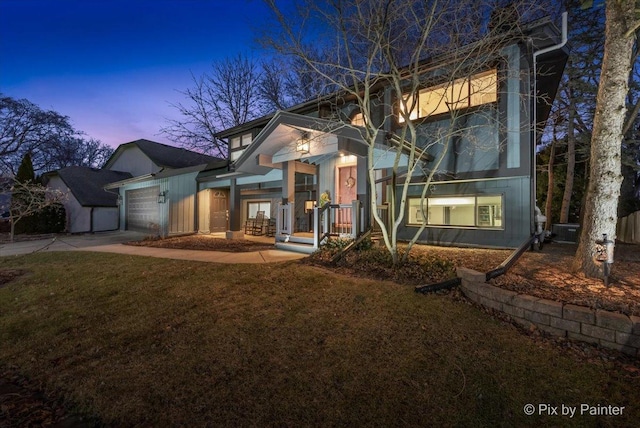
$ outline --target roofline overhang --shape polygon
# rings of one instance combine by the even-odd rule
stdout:
[[[129,184],[145,181],[156,178],[156,173],[151,173],[140,176],[135,177],[128,179],[110,183],[103,187],[105,190],[110,189],[115,189],[123,186]]]
[[[194,166],[176,169],[164,169],[157,172],[135,177],[128,179],[110,183],[103,188],[106,189],[113,189],[134,183],[147,181],[153,179],[161,179],[194,172],[199,172],[205,169],[208,164],[202,164]]]
[[[244,163],[253,159],[256,151],[260,146],[275,130],[278,126],[283,125],[293,128],[304,129],[308,129],[322,133],[331,133],[343,138],[359,143],[366,147],[362,134],[362,130],[358,127],[338,121],[319,118],[279,110],[273,116],[239,158],[233,163],[237,170]],[[377,137],[376,144],[383,145],[385,132],[381,130]],[[348,147],[344,142],[341,147]]]

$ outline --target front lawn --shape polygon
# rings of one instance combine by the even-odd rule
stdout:
[[[640,418],[640,377],[606,359],[583,360],[544,341],[535,341],[452,295],[419,295],[410,286],[344,276],[298,262],[260,265],[227,265],[83,252],[57,252],[12,258],[0,258],[0,268],[24,274],[0,286],[0,366],[16,368],[49,392],[65,399],[77,410],[113,426],[500,426],[572,425],[579,426],[633,426]],[[578,406],[582,404],[625,406],[621,416],[525,416],[524,405]]]

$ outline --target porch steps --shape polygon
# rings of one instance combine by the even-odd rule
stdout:
[[[308,254],[315,252],[313,245],[298,243],[294,243],[290,241],[286,243],[284,242],[276,242],[275,247],[278,249],[295,252],[301,253]]]
[[[277,249],[308,254],[312,254],[315,250],[313,246],[313,238],[311,237],[290,236],[284,235],[278,235],[276,238],[276,243],[275,245]]]

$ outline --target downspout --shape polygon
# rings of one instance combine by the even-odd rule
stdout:
[[[562,13],[562,38],[560,43],[548,47],[532,53],[533,71],[533,79],[532,114],[533,118],[531,152],[531,163],[532,181],[531,197],[533,209],[530,215],[531,233],[535,234],[536,227],[535,222],[535,208],[537,204],[536,196],[537,192],[537,182],[536,157],[537,153],[536,149],[537,145],[537,73],[537,57],[546,53],[563,48],[567,42],[568,38],[567,23],[568,14],[566,11]]]
[[[485,273],[485,281],[487,282],[506,273],[530,247],[534,241],[535,237],[531,236],[524,241],[518,248],[514,250],[510,256],[497,267],[490,271]],[[424,294],[452,288],[461,285],[462,281],[461,277],[456,277],[442,282],[424,285],[417,285],[413,291]]]

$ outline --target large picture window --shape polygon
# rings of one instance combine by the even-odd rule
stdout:
[[[258,211],[264,211],[266,219],[271,216],[271,201],[252,201],[247,203],[247,219],[251,219],[255,218]]]
[[[419,91],[416,100],[410,95],[407,104],[410,109],[415,100],[415,106],[410,113],[410,120],[423,118],[461,109],[497,102],[497,70],[493,69],[482,73],[479,73],[467,78],[456,79],[452,82],[426,88]],[[404,119],[400,114],[399,121],[403,123]],[[404,105],[400,105],[400,109],[404,109]]]
[[[429,197],[424,199],[424,207],[421,207],[421,198],[409,198],[408,203],[408,225],[420,226],[423,222],[424,214],[427,215],[427,225],[436,226],[470,227],[503,229],[503,195],[476,195],[464,196]]]

